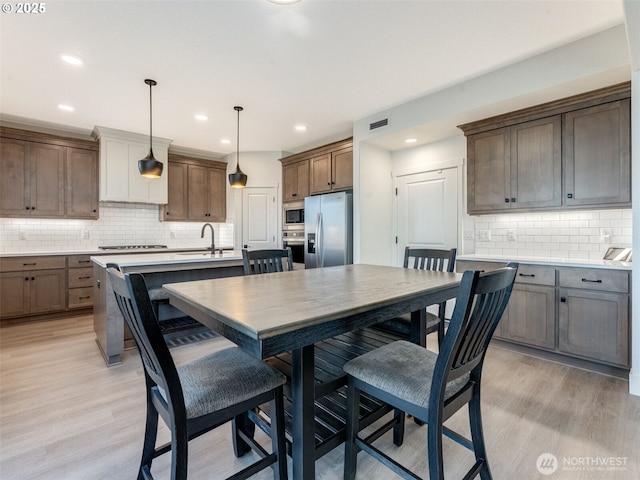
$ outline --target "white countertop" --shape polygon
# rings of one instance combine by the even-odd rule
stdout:
[[[192,247],[171,247],[158,249],[154,249],[110,250],[104,250],[97,247],[89,247],[83,250],[47,251],[27,251],[4,253],[0,253],[0,257],[40,256],[89,255],[127,255],[136,254],[161,253],[204,251],[209,249],[209,246],[196,246]],[[225,251],[230,250],[232,247],[223,247]]]
[[[235,250],[226,250],[221,254],[217,252],[213,255],[209,252],[183,252],[161,253],[142,253],[92,256],[91,259],[94,263],[104,268],[108,263],[116,263],[120,268],[147,266],[164,265],[215,263],[227,261],[242,261],[242,252]]]
[[[520,256],[510,256],[479,254],[457,255],[457,260],[483,261],[504,262],[513,261],[528,264],[533,264],[555,266],[596,268],[626,270],[632,270],[632,262],[626,262],[603,260],[574,259],[558,258],[536,257]]]

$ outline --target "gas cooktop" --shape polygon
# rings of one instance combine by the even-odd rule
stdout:
[[[165,245],[119,245],[115,246],[97,246],[101,250],[130,250],[151,249],[164,249],[168,247]]]

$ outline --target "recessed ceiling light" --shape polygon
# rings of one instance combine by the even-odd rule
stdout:
[[[305,131],[307,130],[307,126],[302,124],[297,124],[299,125],[295,125],[295,127],[294,127],[296,131]]]
[[[58,104],[58,108],[61,110],[71,112],[75,110],[76,109],[72,106],[64,104]]]
[[[225,139],[221,139],[221,143],[224,144],[229,144],[232,142],[228,139],[224,138]]]
[[[72,65],[78,65],[76,66],[82,65],[84,64],[84,60],[80,57],[72,54],[66,53],[60,53],[60,58],[65,62]]]
[[[405,143],[413,143],[417,142],[417,138],[413,137],[405,139]]]
[[[208,116],[203,114],[196,114],[195,117],[195,119],[200,121],[204,121],[208,120]]]

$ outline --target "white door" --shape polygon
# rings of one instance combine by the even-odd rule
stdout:
[[[261,187],[259,188],[247,188],[243,189],[243,235],[242,246],[246,245],[250,248],[255,249],[265,249],[278,248],[277,225],[277,188],[273,187]]]
[[[397,177],[397,244],[396,265],[403,266],[404,252],[406,246],[414,247],[448,249],[457,247],[458,235],[458,167],[401,176]]]

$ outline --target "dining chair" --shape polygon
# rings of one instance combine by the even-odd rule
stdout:
[[[454,272],[457,249],[453,248],[449,250],[405,247],[403,267],[408,268],[439,271]],[[425,326],[424,332],[421,332],[419,341],[421,345],[426,346],[426,335],[437,331],[438,339],[438,345],[441,345],[444,337],[445,325],[446,301],[438,305],[438,315],[425,310],[421,311],[421,315],[425,314],[425,320],[420,322]],[[375,328],[397,334],[410,339],[411,314],[408,313],[385,321],[376,325]]]
[[[283,385],[286,379],[283,375],[237,347],[229,347],[181,365],[176,366],[161,333],[157,318],[151,304],[144,278],[141,274],[123,273],[114,268],[107,269],[118,306],[133,335],[143,363],[146,387],[147,411],[142,456],[137,479],[142,480],[152,479],[151,468],[153,459],[171,451],[171,480],[183,480],[187,478],[188,441],[230,421],[233,425],[233,442],[235,455],[239,457],[253,449],[260,459],[229,478],[245,479],[270,466],[274,471],[274,480],[287,479],[287,470],[284,425]],[[253,439],[253,429],[256,425],[271,436],[272,448],[271,455]],[[171,431],[171,442],[156,447],[159,415]],[[257,406],[267,403],[270,407],[271,417],[270,425],[256,413]]]
[[[389,404],[399,411],[405,412],[428,424],[427,437],[428,469],[430,480],[444,479],[442,435],[444,434],[474,452],[476,462],[463,478],[470,479],[480,474],[483,480],[492,479],[487,458],[481,416],[481,377],[483,364],[488,344],[509,300],[518,264],[512,263],[506,267],[486,274],[471,270],[464,272],[447,334],[438,354],[410,342],[401,340],[367,353],[346,363],[344,369],[348,375],[347,406],[347,430],[345,448],[344,480],[355,479],[358,451],[363,450],[405,479],[421,478],[371,444],[381,435],[375,431],[366,438],[359,437],[359,415],[357,407],[362,392]],[[471,440],[443,426],[444,422],[465,405],[468,406]],[[404,423],[404,415],[395,415],[393,419]]]
[[[258,274],[287,271],[293,270],[293,265],[292,252],[290,246],[283,249],[250,250],[244,249],[242,250],[244,270],[244,275]],[[286,265],[282,260],[286,258]]]

